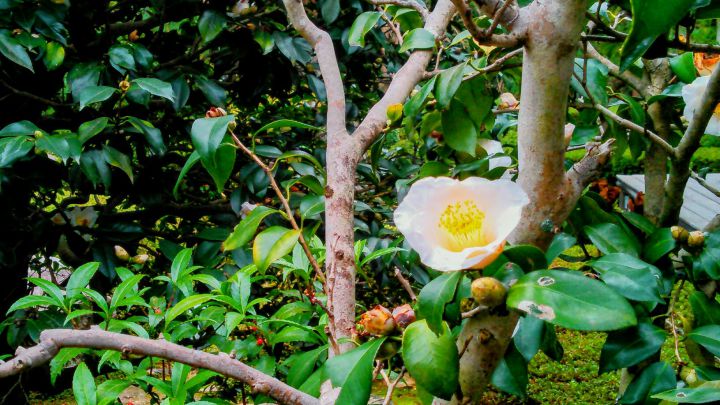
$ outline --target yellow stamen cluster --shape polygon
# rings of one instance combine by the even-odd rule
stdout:
[[[445,242],[445,248],[451,251],[461,251],[466,248],[476,246],[482,246],[486,244],[483,232],[484,213],[478,208],[474,201],[470,200],[465,200],[449,204],[440,217],[438,226]]]

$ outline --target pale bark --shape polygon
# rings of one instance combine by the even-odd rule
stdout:
[[[165,359],[182,363],[194,367],[211,370],[249,385],[254,393],[267,395],[283,404],[315,405],[319,403],[317,399],[304,393],[225,354],[217,355],[192,349],[162,340],[153,340],[110,332],[95,327],[89,330],[54,329],[42,331],[38,345],[25,349],[19,348],[15,357],[0,365],[0,378],[18,374],[30,368],[39,366],[49,361],[63,348],[76,347],[119,351],[126,355],[139,355]]]

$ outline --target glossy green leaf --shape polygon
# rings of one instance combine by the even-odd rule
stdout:
[[[14,311],[22,309],[31,308],[36,308],[46,306],[59,306],[60,304],[57,300],[51,297],[42,295],[44,296],[29,295],[21,298],[14,302],[10,307],[7,312],[8,314]]]
[[[321,130],[318,127],[308,124],[294,120],[288,119],[281,119],[269,123],[265,125],[258,130],[253,134],[257,135],[269,131],[273,129],[284,128],[296,128],[312,130]]]
[[[109,59],[110,63],[119,73],[124,74],[129,70],[132,71],[136,70],[135,59],[131,48],[125,45],[113,45],[109,50]]]
[[[462,83],[463,75],[465,64],[460,64],[445,70],[437,76],[435,87],[435,97],[440,108],[444,108],[448,106],[455,95],[455,94]]]
[[[652,398],[667,401],[671,403],[693,403],[704,404],[717,403],[720,399],[720,388],[718,385],[717,381],[706,383],[695,388],[683,388],[666,391],[652,396]]]
[[[90,121],[85,122],[79,126],[78,131],[78,139],[82,145],[93,137],[102,132],[107,126],[109,122],[109,117],[101,117]]]
[[[546,260],[549,264],[563,252],[576,244],[577,240],[574,236],[564,233],[559,233],[554,236],[552,241],[545,254]]]
[[[417,93],[410,97],[408,101],[404,104],[403,112],[405,116],[414,118],[420,111],[425,102],[430,94],[433,90],[438,76],[434,76],[434,77],[425,83]]]
[[[321,14],[325,23],[330,24],[334,22],[338,18],[341,9],[340,4],[340,0],[320,0],[321,8]]]
[[[643,256],[652,264],[676,248],[676,242],[672,235],[670,228],[659,228],[649,236],[643,248]]]
[[[438,335],[431,330],[426,320],[419,320],[408,326],[403,335],[402,356],[405,366],[416,381],[417,385],[431,394],[440,398],[449,400],[457,389],[459,374],[459,358],[457,346],[448,326],[444,323],[442,334]]]
[[[263,272],[274,262],[291,252],[299,237],[300,233],[298,230],[285,228],[280,226],[273,226],[258,234],[253,243],[253,260],[259,271]]]
[[[35,146],[39,150],[45,151],[58,157],[66,164],[68,159],[72,158],[76,161],[80,160],[82,149],[79,139],[74,134],[64,134],[60,135],[43,135],[36,138]]]
[[[154,78],[139,78],[131,81],[136,84],[141,88],[156,96],[164,98],[171,102],[175,102],[175,97],[173,89],[171,84],[167,82]]]
[[[662,274],[658,268],[643,261],[631,255],[623,253],[614,253],[602,257],[591,263],[591,266],[598,271],[604,282],[609,285],[626,298],[638,301],[644,301],[661,303],[665,301],[661,297],[661,290]]]
[[[622,404],[642,404],[646,403],[652,395],[675,388],[676,384],[675,373],[671,365],[665,362],[657,362],[643,369],[641,373],[634,378],[619,401]]]
[[[65,56],[65,48],[60,44],[56,42],[48,42],[45,47],[45,52],[43,56],[43,61],[49,72],[56,69],[63,63]]]
[[[695,0],[656,1],[652,0],[631,0],[632,12],[632,24],[630,32],[622,46],[620,66],[621,71],[628,69],[633,63],[645,53],[660,35],[664,35],[686,15],[695,2]]]
[[[1,54],[11,61],[33,72],[34,72],[32,63],[26,49],[16,40],[8,30],[2,29],[0,32],[0,54]]]
[[[330,359],[326,364],[327,372],[332,382],[333,386],[341,388],[335,403],[341,404],[356,405],[366,405],[370,396],[372,377],[372,373],[374,366],[374,360],[379,349],[386,338],[381,338],[372,340],[350,351]]]
[[[666,331],[647,322],[643,322],[634,327],[609,333],[601,352],[600,361],[600,373],[608,372],[614,370],[629,367],[637,364],[653,355],[659,351],[667,336]]]
[[[447,110],[443,111],[441,117],[444,139],[448,146],[460,152],[464,152],[474,156],[476,151],[478,135],[477,129],[473,120],[466,106],[457,100],[453,100]]]
[[[212,105],[216,106],[220,106],[224,105],[227,98],[227,91],[215,81],[208,78],[197,74],[194,78],[197,85],[205,97],[210,103]]]
[[[504,356],[500,361],[493,373],[491,377],[491,382],[494,386],[503,391],[519,397],[525,397],[528,383],[528,379],[527,362],[521,353],[516,349],[514,345],[510,345]]]
[[[417,28],[407,32],[403,36],[403,42],[398,52],[402,53],[408,51],[418,49],[430,49],[434,47],[435,43],[435,37],[433,33],[423,28]]]
[[[695,291],[689,295],[689,300],[692,310],[694,320],[693,324],[695,327],[709,325],[720,325],[720,304],[715,300],[709,299],[703,292]]]
[[[572,271],[542,270],[527,274],[510,288],[506,305],[523,311],[553,324],[576,330],[613,330],[635,325],[637,321],[634,311],[628,302],[611,288],[603,283],[584,276],[580,273]]]
[[[122,379],[110,379],[112,380],[107,380],[100,384],[97,388],[98,405],[109,405],[115,403],[123,392],[132,384],[132,380]]]
[[[103,150],[107,163],[112,166],[121,169],[129,178],[131,182],[134,182],[134,178],[131,161],[130,157],[119,151],[118,150],[107,145],[103,145]]]
[[[695,278],[702,278],[706,275],[715,280],[720,279],[720,231],[715,231],[705,236],[705,246],[699,255],[695,256],[693,260],[693,271]]]
[[[204,42],[210,42],[220,34],[227,24],[227,18],[219,12],[215,10],[207,10],[203,12],[198,23],[198,28]]]
[[[110,304],[110,308],[116,308],[120,303],[123,300],[129,295],[137,291],[137,286],[144,276],[141,274],[137,274],[127,278],[118,285],[115,290],[111,299]]]
[[[352,46],[356,46],[365,47],[365,35],[373,28],[380,18],[381,16],[381,12],[365,12],[360,14],[353,23],[348,34],[348,43]]]
[[[177,199],[179,198],[179,189],[181,185],[183,179],[193,166],[200,160],[200,156],[197,151],[193,151],[182,168],[178,176],[178,178],[173,188],[173,197]]]
[[[78,365],[75,370],[72,383],[73,392],[77,405],[97,405],[96,387],[94,379],[86,364],[83,362]]]
[[[264,218],[278,211],[265,206],[257,206],[236,226],[228,238],[223,243],[222,250],[229,251],[234,250],[239,248],[251,241],[258,227]]]
[[[41,129],[31,122],[26,120],[23,120],[6,125],[0,132],[0,137],[14,137],[22,135],[33,136],[35,132]]]
[[[526,272],[547,268],[548,264],[545,254],[537,247],[530,245],[514,245],[504,250],[502,254],[505,257],[510,261],[518,265]]]
[[[23,136],[19,136],[17,137],[8,137],[0,139],[0,168],[10,167],[14,162],[27,155],[32,150],[34,145],[30,138]]]
[[[89,86],[80,91],[79,96],[80,110],[91,104],[101,102],[106,100],[114,94],[115,90],[114,88],[106,86]]]
[[[576,92],[586,98],[588,98],[586,90],[589,91],[590,100],[603,105],[607,105],[608,99],[606,87],[608,79],[608,70],[606,66],[594,59],[586,59],[576,58],[574,65],[574,74],[571,80],[571,85]],[[578,79],[585,80],[584,86]],[[588,69],[584,74],[583,71],[584,68]]]
[[[214,297],[210,294],[196,294],[183,299],[176,304],[172,306],[166,311],[165,316],[165,322],[166,326],[170,324],[174,319],[192,309],[208,301]]]
[[[688,337],[702,346],[716,356],[720,356],[720,325],[714,324],[716,325],[707,325],[699,327],[687,334]]]
[[[431,281],[423,287],[418,296],[417,315],[419,319],[426,319],[428,326],[437,333],[441,333],[443,329],[443,316],[446,304],[453,300],[458,284],[462,277],[463,272],[448,272],[441,275]]]
[[[685,52],[685,53],[672,57],[669,61],[671,69],[678,77],[682,81],[686,83],[691,83],[696,77],[696,71],[693,60],[693,52]]]
[[[87,286],[99,267],[100,263],[96,262],[91,262],[83,265],[74,270],[68,280],[66,287],[66,296],[71,299],[81,294],[82,290]]]
[[[148,121],[140,119],[136,117],[127,117],[128,123],[132,124],[132,128],[135,132],[142,133],[153,152],[159,156],[163,156],[166,152],[167,148],[164,142],[161,131]]]
[[[211,175],[219,191],[221,191],[229,178],[233,170],[236,154],[234,146],[230,143],[230,139],[226,135],[228,124],[234,120],[234,116],[230,115],[216,118],[204,118],[196,120],[193,124],[191,130],[191,136],[193,144],[200,157],[202,164]]]
[[[639,243],[635,237],[629,234],[622,228],[617,225],[610,223],[585,226],[584,231],[596,247],[604,254],[617,253],[626,253],[635,256],[639,256],[640,250]]]
[[[50,362],[50,380],[52,385],[54,385],[57,378],[63,371],[68,362],[74,359],[78,356],[88,351],[90,349],[80,348],[61,348],[58,352],[52,359]]]
[[[622,211],[621,214],[630,224],[639,229],[643,232],[648,235],[654,233],[657,228],[651,221],[642,215],[638,214],[634,212],[626,211]]]
[[[187,248],[180,251],[174,258],[171,264],[171,280],[175,283],[179,282],[179,277],[182,272],[189,266],[192,259],[193,249]]]
[[[327,356],[327,346],[323,346],[312,350],[296,354],[289,369],[287,377],[287,382],[291,387],[299,388],[312,374],[315,369],[316,363],[321,359]]]

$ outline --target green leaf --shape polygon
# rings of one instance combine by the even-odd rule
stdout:
[[[435,37],[433,33],[423,28],[416,28],[410,31],[409,31],[403,35],[403,43],[398,52],[402,53],[408,51],[416,49],[430,49],[434,47],[435,43]]]
[[[61,289],[54,283],[52,281],[39,278],[30,277],[28,280],[31,283],[41,288],[47,295],[51,297],[56,301],[58,306],[62,306],[64,301],[64,295]]]
[[[35,132],[41,129],[31,122],[26,120],[10,123],[0,131],[0,137],[14,137],[22,135],[33,136]]]
[[[686,83],[691,83],[696,77],[696,70],[694,65],[693,56],[693,52],[685,52],[685,53],[672,57],[669,62],[670,66],[672,70],[678,77],[682,81]]]
[[[353,23],[348,33],[348,42],[350,46],[356,46],[365,47],[365,36],[375,25],[381,17],[381,12],[365,12],[360,14]]]
[[[65,56],[65,51],[64,47],[60,44],[56,42],[48,42],[45,47],[45,53],[43,57],[43,61],[49,72],[56,69],[63,63]]]
[[[235,118],[231,115],[215,118],[204,118],[196,120],[193,124],[191,130],[191,136],[193,144],[200,157],[201,161],[203,165],[213,178],[218,190],[222,191],[233,170],[236,154],[234,146],[230,143],[230,139],[226,135],[228,126]]]
[[[167,148],[164,143],[161,131],[153,126],[153,124],[148,121],[140,119],[136,117],[127,117],[127,120],[135,131],[141,133],[145,138],[153,152],[159,156],[163,156],[167,150]]]
[[[574,71],[575,75],[571,78],[571,86],[576,92],[586,98],[588,97],[585,87],[589,91],[590,100],[603,105],[607,105],[608,101],[608,97],[606,89],[608,78],[608,70],[606,66],[594,59],[586,59],[576,58],[574,65]],[[577,78],[585,78],[585,86],[580,83]],[[586,74],[582,73],[585,67],[587,67]]]
[[[4,29],[0,31],[0,53],[4,55],[9,60],[29,70],[34,73],[31,60],[26,50],[16,39],[12,37],[10,31]]]
[[[642,404],[647,402],[650,396],[676,387],[675,373],[671,365],[665,362],[657,362],[643,369],[641,373],[634,378],[626,390],[619,402],[622,404]]]
[[[662,303],[665,301],[661,298],[661,290],[662,274],[658,268],[630,255],[622,253],[614,253],[605,256],[591,263],[591,266],[598,271],[604,282],[609,285],[626,298],[638,301],[642,301]]]
[[[549,264],[563,252],[576,244],[577,240],[575,237],[566,233],[559,233],[554,236],[552,241],[545,254],[546,260]]]
[[[666,391],[652,396],[652,398],[658,399],[672,403],[715,403],[720,400],[720,387],[717,386],[717,381],[705,383],[695,388],[683,388]]]
[[[83,265],[74,270],[68,280],[66,287],[66,296],[71,299],[81,294],[83,289],[87,286],[99,267],[100,263],[96,262],[91,262]]]
[[[318,127],[301,122],[289,119],[281,119],[269,123],[265,125],[258,130],[254,134],[255,136],[273,129],[282,128],[296,128],[314,130],[321,130]]]
[[[223,106],[227,98],[227,93],[225,89],[216,82],[204,76],[197,75],[194,76],[196,84],[204,95],[207,100],[213,105],[218,106]]]
[[[696,279],[700,279],[703,277],[703,273],[715,280],[720,279],[720,231],[716,231],[705,235],[705,246],[699,255],[694,257],[693,264],[693,272]]]
[[[81,157],[80,165],[82,170],[91,182],[96,186],[101,182],[107,190],[110,188],[112,176],[106,160],[104,152],[100,150],[91,150],[93,151],[84,152]]]
[[[110,63],[116,70],[122,74],[125,74],[127,70],[133,71],[136,69],[135,60],[133,54],[131,50],[128,46],[122,45],[115,45],[110,48],[109,53],[109,59]]]
[[[130,157],[112,147],[107,145],[103,145],[103,150],[105,157],[106,162],[112,166],[118,168],[124,172],[129,178],[131,182],[134,182],[134,178],[131,163]]]
[[[720,325],[706,325],[697,328],[687,334],[688,337],[702,346],[716,356],[720,356]]]
[[[117,286],[115,290],[111,299],[110,306],[111,309],[115,309],[119,305],[120,301],[124,300],[129,294],[134,292],[141,279],[145,276],[144,275],[138,274],[130,277],[126,279]]]
[[[198,23],[198,28],[204,43],[210,42],[220,34],[227,24],[227,18],[219,12],[214,10],[206,10],[202,15]]]
[[[300,231],[293,229],[289,229],[279,226],[273,226],[258,234],[253,243],[253,260],[259,271],[263,272],[274,262],[291,252],[299,237]]]
[[[478,133],[474,122],[466,106],[454,98],[448,109],[442,112],[441,119],[444,139],[448,146],[458,151],[467,153],[475,157]]]
[[[325,23],[329,25],[335,21],[339,15],[341,9],[339,0],[321,0],[321,14]]]
[[[7,312],[7,314],[17,310],[29,308],[35,308],[45,306],[61,306],[54,298],[47,296],[43,296],[29,295],[19,299],[11,305]]]
[[[177,180],[173,188],[173,196],[175,199],[179,199],[179,190],[182,180],[194,165],[200,160],[200,156],[197,151],[193,151],[186,162],[182,168],[180,172]]]
[[[403,112],[405,116],[413,118],[418,114],[427,99],[429,95],[433,90],[438,76],[434,76],[433,78],[426,82],[416,94],[410,97],[408,101],[404,104]]]
[[[109,405],[115,403],[119,398],[121,393],[131,385],[132,381],[128,380],[110,379],[112,380],[107,380],[100,384],[97,389],[97,395],[99,399],[98,405]]]
[[[584,231],[596,247],[604,254],[617,253],[626,253],[635,256],[639,256],[640,250],[639,243],[635,237],[629,234],[619,226],[611,223],[602,223],[604,224],[589,225],[584,228]]]
[[[96,388],[94,379],[86,364],[84,362],[77,365],[73,378],[72,386],[73,388],[73,392],[77,405],[97,405]]]
[[[315,368],[317,361],[326,356],[327,350],[327,346],[323,346],[313,350],[297,354],[293,359],[292,364],[289,369],[287,377],[287,382],[291,387],[299,388],[312,374]]]
[[[115,90],[114,88],[106,86],[89,86],[80,91],[79,96],[78,94],[80,105],[80,110],[91,104],[101,102],[106,100],[114,94]]]
[[[622,47],[621,53],[620,70],[623,71],[627,69],[650,48],[653,43],[660,35],[664,35],[678,23],[688,12],[696,0],[657,1],[653,0],[630,0],[632,8],[632,25],[630,31]]]
[[[263,219],[269,215],[280,212],[265,206],[257,206],[236,226],[228,238],[223,242],[222,249],[225,251],[229,251],[237,249],[251,241],[258,227]]]
[[[527,274],[510,288],[506,305],[523,311],[553,324],[576,330],[592,330],[596,331],[613,330],[635,325],[637,321],[634,311],[628,302],[608,286],[598,281],[584,276],[580,273],[571,271],[543,270]]]
[[[670,228],[659,228],[649,236],[643,248],[643,255],[647,260],[648,262],[653,263],[657,261],[671,251],[676,248],[676,242],[672,235]]]
[[[61,348],[58,352],[52,359],[50,362],[50,374],[51,384],[54,385],[57,378],[62,372],[68,362],[74,359],[78,356],[88,351],[90,349],[80,348]]]
[[[518,265],[526,272],[547,268],[548,263],[544,253],[538,248],[532,245],[514,245],[504,250],[502,254],[504,256],[510,261]]]
[[[609,333],[601,352],[599,373],[608,372],[614,370],[629,367],[637,364],[653,355],[659,351],[666,338],[666,332],[662,329],[655,326],[648,322],[640,323],[635,327]]]
[[[39,150],[45,151],[58,157],[65,163],[71,158],[79,162],[82,151],[82,147],[78,138],[72,134],[63,134],[59,135],[42,135],[36,138],[35,146]]]
[[[651,221],[642,215],[633,212],[627,211],[622,211],[621,214],[628,222],[643,232],[648,235],[654,233],[657,228]]]
[[[325,366],[332,382],[333,386],[342,388],[336,400],[338,404],[361,405],[366,405],[370,395],[374,360],[379,349],[384,342],[386,338],[383,337],[369,341],[358,347],[350,351],[334,357],[327,362]]]
[[[419,319],[426,319],[429,327],[438,334],[442,332],[443,328],[443,316],[446,304],[453,300],[458,284],[462,277],[463,272],[448,272],[441,275],[425,285],[419,293],[417,309]]]
[[[174,283],[178,282],[180,274],[188,267],[192,258],[193,250],[192,248],[186,248],[177,253],[172,262],[171,267],[171,279]]]
[[[8,137],[0,139],[0,168],[6,168],[11,166],[14,162],[28,154],[33,148],[33,143],[30,138],[23,136],[16,137]]]
[[[402,357],[406,367],[410,373],[415,379],[417,384],[432,395],[444,399],[449,400],[457,389],[459,374],[459,358],[457,346],[451,332],[446,324],[443,324],[443,334],[437,335],[430,328],[425,319],[410,324],[403,334]]]
[[[213,298],[213,294],[195,294],[197,295],[192,295],[182,300],[176,304],[170,307],[166,312],[165,317],[165,321],[166,327],[176,318],[180,315],[184,314],[185,312],[202,304]]]
[[[175,97],[173,89],[171,84],[167,82],[158,79],[152,78],[139,78],[131,81],[136,84],[141,88],[156,96],[164,98],[171,102],[175,102]]]
[[[101,117],[99,118],[85,122],[79,126],[78,131],[78,139],[82,145],[93,137],[102,132],[107,126],[109,121],[109,117]]]
[[[528,381],[527,362],[523,356],[514,345],[510,345],[505,355],[498,364],[491,377],[491,383],[496,387],[505,392],[521,397],[525,397]]]
[[[692,310],[694,320],[693,325],[696,327],[715,324],[720,324],[720,304],[715,300],[709,299],[704,293],[697,291],[691,293],[689,299]]]
[[[435,87],[435,97],[440,108],[444,108],[448,106],[462,83],[463,75],[465,64],[460,64],[445,70],[438,75]]]

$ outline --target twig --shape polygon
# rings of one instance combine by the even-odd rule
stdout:
[[[402,46],[403,42],[403,38],[402,34],[399,29],[385,13],[380,6],[377,10],[381,13],[381,17],[390,27],[396,37],[397,37],[398,45]]]
[[[403,288],[407,292],[410,297],[412,301],[416,301],[417,297],[414,291],[413,290],[411,285],[407,279],[402,275],[401,271],[397,268],[395,268],[394,274],[395,276],[398,280]]]
[[[586,15],[588,19],[595,23],[598,28],[615,38],[623,40],[627,37],[627,34],[616,30],[612,28],[607,25],[599,18],[594,14],[586,11]]]
[[[230,131],[233,139],[237,147],[247,155],[265,172],[269,179],[271,186],[280,200],[288,217],[289,222],[294,229],[299,232],[299,241],[314,270],[321,282],[325,283],[325,277],[311,251],[309,246],[304,237],[300,228],[294,218],[294,214],[288,202],[276,181],[270,167],[265,164],[256,154],[245,146],[236,135],[234,132]]]
[[[404,366],[403,366],[398,376],[395,381],[394,381],[389,385],[385,398],[383,402],[383,405],[389,405],[391,401],[393,392],[395,389],[397,385],[404,375],[404,374],[406,370]]]
[[[478,68],[473,72],[464,77],[463,81],[471,80],[476,77],[480,75],[498,71],[504,67],[506,62],[514,57],[519,55],[523,52],[522,48],[518,48],[506,54],[499,58],[489,65],[482,68]],[[425,73],[424,78],[427,79],[437,75],[445,71],[444,69],[440,70],[437,67],[432,71]]]
[[[679,340],[676,328],[674,308],[676,303],[683,288],[685,280],[681,280],[680,284],[679,284],[677,289],[673,292],[668,311],[670,315],[671,328],[674,340],[674,349],[676,358],[680,366],[687,364],[682,359],[679,350]]]
[[[500,20],[505,12],[512,4],[514,0],[505,0],[504,4],[497,10],[493,17],[493,20],[491,24],[485,32],[485,35],[488,36],[492,35],[495,30],[500,22]]]
[[[470,343],[474,337],[475,336],[469,336],[465,341],[463,344],[463,346],[459,352],[459,357],[461,358],[465,353]]]
[[[457,8],[463,22],[468,31],[477,42],[481,44],[485,44],[500,47],[514,47],[520,44],[520,37],[514,34],[492,34],[488,35],[484,30],[481,30],[473,20],[472,15],[472,11],[465,0],[452,0],[453,3]]]
[[[720,190],[716,188],[695,172],[693,170],[691,173],[691,178],[695,179],[699,184],[715,195],[719,197],[720,197]]]
[[[248,384],[255,392],[268,395],[281,403],[316,405],[320,403],[317,399],[304,393],[229,356],[223,356],[192,349],[163,340],[154,340],[104,331],[94,327],[89,330],[50,329],[42,332],[38,345],[17,352],[14,358],[0,365],[0,378],[16,375],[30,368],[39,366],[51,360],[62,348],[74,347],[116,351],[127,354],[158,357],[186,364],[192,367],[207,369]]]
[[[69,107],[73,105],[69,103],[62,103],[47,99],[25,91],[16,88],[12,86],[8,83],[2,79],[0,79],[0,84],[1,84],[13,93],[17,95],[48,105],[55,107]]]
[[[716,45],[704,44],[698,44],[682,42],[678,40],[674,40],[669,43],[669,46],[673,48],[678,49],[686,50],[695,52],[716,53],[720,53],[720,46]]]
[[[401,7],[409,8],[413,9],[418,12],[423,20],[424,22],[427,18],[430,12],[424,6],[417,2],[413,0],[368,0],[371,4],[380,6],[381,5],[395,5]]]
[[[376,360],[376,365],[374,369],[373,370],[372,376],[372,380],[375,380],[382,370],[384,366],[384,363],[380,360]]]
[[[488,308],[488,307],[481,305],[480,305],[476,307],[470,310],[471,311],[464,312],[461,314],[461,318],[464,319],[470,318]]]
[[[621,117],[597,102],[593,107],[603,114],[603,115],[625,128],[635,131],[648,137],[652,141],[658,145],[670,155],[673,156],[675,153],[675,148],[657,134],[631,121]]]

